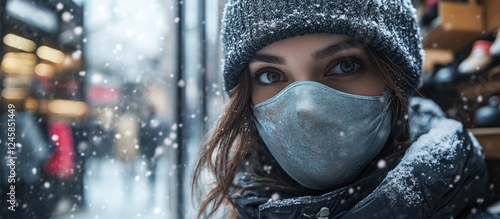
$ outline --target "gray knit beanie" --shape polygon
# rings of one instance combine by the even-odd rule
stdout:
[[[417,87],[420,81],[423,53],[415,11],[410,0],[226,0],[221,35],[224,55],[223,66],[223,79],[224,91],[229,92],[238,83],[238,78],[256,52],[273,42],[299,35],[318,33],[325,33],[347,35],[384,53],[396,64],[403,68],[408,77],[407,79],[398,78],[401,88],[408,94],[412,93],[412,87]]]

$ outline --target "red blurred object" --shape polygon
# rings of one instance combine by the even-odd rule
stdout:
[[[56,121],[49,124],[48,128],[49,136],[54,144],[56,148],[52,155],[48,159],[44,166],[44,171],[49,175],[57,177],[61,179],[68,179],[72,177],[74,173],[74,167],[75,163],[74,158],[74,153],[73,140],[71,128],[68,124],[62,122]]]
[[[485,40],[478,40],[474,42],[473,47],[468,57],[459,64],[458,68],[458,72],[462,74],[477,74],[487,70],[487,69],[491,67],[492,61],[489,53],[492,42]]]
[[[436,4],[440,1],[438,0],[425,0],[425,3],[424,4],[427,9],[434,5],[435,4]]]
[[[95,85],[97,86],[92,86],[88,88],[87,89],[87,99],[90,103],[97,104],[114,104],[118,103],[119,99],[119,94],[120,96],[119,90],[113,87],[98,85],[100,86]]]

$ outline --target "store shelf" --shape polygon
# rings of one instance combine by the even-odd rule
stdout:
[[[499,11],[500,7],[500,1],[496,0],[486,0],[484,2],[485,16],[486,20],[485,22],[485,26],[487,30],[492,30],[500,27],[500,15]]]
[[[477,1],[463,2],[449,2],[443,1],[438,3],[438,17],[423,34],[424,36],[423,43],[425,48],[444,49],[452,50],[456,52],[463,50],[477,38],[485,34],[484,21],[484,14],[483,5],[478,3]]]
[[[500,93],[500,65],[499,65],[477,76],[475,82],[464,82],[456,84],[455,86],[461,95],[468,98],[473,98],[478,96],[482,96],[486,98],[491,95]]]
[[[469,129],[479,141],[483,148],[483,154],[484,152],[486,158],[489,159],[500,159],[500,127],[496,128],[477,128]]]
[[[463,51],[469,47],[476,40],[491,33],[500,26],[500,14],[497,9],[500,8],[500,1],[496,0],[483,0],[479,4],[477,0],[473,0],[468,2],[456,2],[440,1],[438,13],[439,17],[426,29],[422,31],[424,48],[441,49],[451,50],[455,52]]]
[[[436,64],[443,65],[447,65],[451,63],[453,61],[454,57],[453,52],[450,50],[436,49],[426,48],[425,51],[425,57],[423,65],[423,74],[431,74],[431,73],[434,68]]]

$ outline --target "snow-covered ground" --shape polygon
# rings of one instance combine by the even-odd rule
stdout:
[[[148,184],[147,178],[150,174],[142,160],[137,161],[131,165],[116,160],[108,159],[104,159],[99,162],[96,160],[89,160],[85,182],[86,207],[80,211],[71,212],[69,203],[61,202],[58,207],[58,215],[55,219],[89,219],[94,218],[113,219],[144,218],[146,219],[167,218],[167,201],[168,197],[167,190],[167,172],[165,156],[159,158],[157,171],[155,191]],[[128,172],[130,166],[134,167],[134,173]]]

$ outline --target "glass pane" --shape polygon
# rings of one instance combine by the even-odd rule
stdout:
[[[120,1],[116,0],[54,1],[8,0],[0,2],[0,25],[2,67],[0,73],[1,87],[1,157],[7,157],[9,152],[14,153],[7,160],[15,163],[9,166],[2,164],[0,185],[2,194],[11,193],[12,200],[2,198],[1,206],[12,206],[15,211],[1,207],[2,218],[123,218],[175,218],[179,204],[177,200],[187,189],[178,191],[178,170],[180,166],[177,154],[179,150],[178,90],[188,90],[190,81],[186,80],[186,86],[180,86],[178,33],[179,27],[179,2],[174,0],[150,0]],[[203,118],[191,127],[200,136],[203,123]],[[202,77],[193,72],[191,77],[197,80]],[[203,93],[195,92],[197,98],[203,100]],[[185,181],[185,188],[189,188],[189,181]],[[10,124],[15,124],[15,129],[9,129]]]

